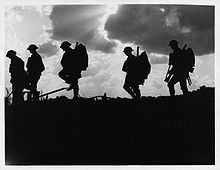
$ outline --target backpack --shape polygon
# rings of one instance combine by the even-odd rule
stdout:
[[[151,67],[151,66],[149,62],[147,53],[145,52],[146,51],[142,52],[140,56],[137,57],[137,65],[138,73],[137,73],[140,80],[141,83],[142,81],[141,85],[143,83],[146,78],[147,80],[149,73],[150,75]]]
[[[192,48],[186,48],[188,49],[184,49],[183,52],[184,59],[186,59],[185,62],[186,67],[189,72],[193,73],[195,65],[195,56],[193,51]]]
[[[77,59],[79,59],[78,62],[80,68],[85,71],[88,67],[88,54],[86,48],[83,44],[79,43],[81,44],[77,44],[75,48],[76,56],[80,57]]]
[[[151,69],[151,66],[149,62],[147,53],[144,51],[144,53],[143,51],[139,57],[138,55],[138,59],[140,63],[140,67],[141,67],[143,73],[143,77],[146,79],[150,73]]]

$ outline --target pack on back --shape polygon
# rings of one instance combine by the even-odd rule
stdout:
[[[145,79],[147,79],[149,74],[150,74],[151,68],[151,66],[149,62],[147,53],[144,51],[144,53],[143,51],[139,57],[138,55],[138,68],[139,66],[141,76]]]
[[[88,54],[86,48],[83,44],[78,44],[75,48],[76,56],[80,57],[79,58],[78,63],[81,69],[81,70],[85,70],[84,71],[88,68]]]
[[[183,54],[186,62],[185,63],[186,67],[189,72],[193,73],[195,65],[195,56],[193,51],[192,48],[188,48],[185,50],[183,50]]]

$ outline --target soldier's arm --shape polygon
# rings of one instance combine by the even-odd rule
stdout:
[[[13,69],[11,64],[10,63],[9,69],[9,73],[12,73]]]
[[[170,53],[169,55],[169,59],[168,64],[169,66],[173,65],[173,53]]]
[[[26,65],[27,71],[30,69],[30,63],[29,58]]]
[[[126,60],[123,65],[122,70],[122,71],[127,72],[128,70],[128,61]]]
[[[64,65],[64,56],[63,56],[60,63],[61,63],[61,64],[64,68],[65,63]]]

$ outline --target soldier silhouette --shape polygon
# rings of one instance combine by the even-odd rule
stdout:
[[[65,80],[65,83],[70,84],[69,88],[67,90],[69,91],[73,89],[74,95],[73,99],[77,99],[79,94],[79,90],[78,79],[82,77],[81,76],[82,69],[79,63],[80,63],[79,59],[80,59],[78,55],[77,57],[76,49],[71,48],[71,43],[67,41],[65,41],[61,43],[60,47],[64,52],[63,56],[61,60],[61,64],[63,68],[59,73],[59,77],[64,80]]]
[[[27,69],[27,74],[28,78],[27,82],[27,86],[26,88],[30,90],[30,96],[33,97],[34,100],[38,100],[38,98],[40,93],[41,92],[37,91],[37,84],[40,78],[42,73],[45,69],[41,56],[39,55],[37,51],[38,47],[34,44],[31,44],[27,49],[31,54],[31,55],[28,59],[26,67]]]
[[[10,83],[12,84],[12,94],[13,96],[12,101],[13,105],[15,103],[22,102],[23,100],[23,96],[22,92],[24,88],[26,79],[26,71],[24,69],[24,64],[23,60],[16,55],[16,51],[12,50],[9,50],[6,55],[10,60],[11,58],[10,68],[9,66],[9,71],[11,75]]]
[[[123,87],[127,93],[131,95],[133,97],[131,98],[137,99],[141,97],[141,95],[139,87],[140,80],[139,79],[137,76],[137,67],[136,63],[137,59],[132,53],[133,49],[132,48],[128,46],[129,47],[125,47],[123,51],[127,57],[123,65],[122,70],[123,71],[127,73],[125,79],[125,81]]]
[[[174,85],[179,82],[180,84],[181,89],[183,93],[183,95],[187,95],[188,94],[187,81],[187,80],[189,76],[188,68],[186,60],[187,60],[184,56],[183,50],[178,47],[179,42],[178,42],[175,40],[171,40],[168,45],[169,46],[173,49],[173,53],[170,53],[169,56],[169,66],[168,73],[169,75],[165,81],[168,82],[168,86],[171,97],[175,95],[175,92]],[[173,67],[170,69],[171,65]]]

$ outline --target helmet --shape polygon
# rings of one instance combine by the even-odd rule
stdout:
[[[171,40],[168,45],[169,46],[171,46],[179,44],[179,42],[175,40]]]
[[[29,50],[33,50],[31,49],[35,50],[39,48],[34,44],[30,44],[32,45],[28,45],[30,46],[26,49]]]
[[[13,50],[9,50],[6,55],[7,57],[14,56],[15,56],[17,52]]]
[[[130,47],[128,46],[124,48],[124,52],[130,52],[134,50]]]
[[[67,41],[65,41],[61,43],[60,48],[66,47],[70,47],[71,45],[71,43]]]

